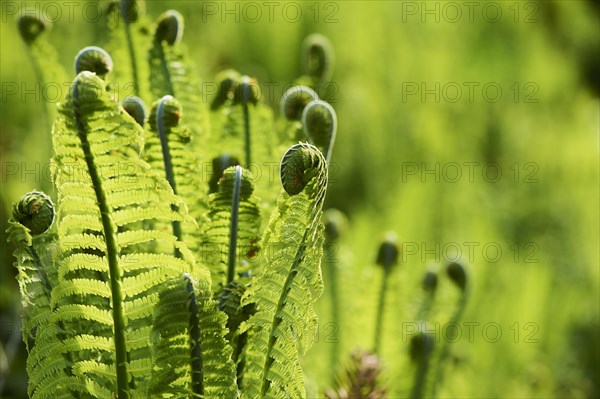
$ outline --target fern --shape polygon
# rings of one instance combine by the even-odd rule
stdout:
[[[317,326],[317,318],[312,304],[321,294],[323,290],[320,267],[322,252],[322,237],[320,220],[327,182],[327,165],[321,153],[313,146],[306,144],[297,144],[289,149],[282,159],[281,168],[281,177],[285,191],[280,197],[278,209],[273,215],[262,245],[266,258],[266,269],[256,278],[244,299],[243,304],[255,303],[257,311],[244,326],[249,335],[245,353],[247,363],[243,375],[243,394],[245,398],[268,397],[282,398],[287,397],[301,398],[306,396],[299,358],[312,344]]]
[[[215,284],[214,289],[222,289],[226,283],[233,281],[237,275],[246,275],[251,271],[250,266],[253,259],[259,253],[260,225],[260,212],[255,200],[252,195],[254,190],[252,182],[253,178],[252,174],[239,166],[226,169],[219,183],[219,190],[210,196],[210,209],[206,216],[206,227],[203,245],[204,255]]]
[[[185,208],[163,178],[151,173],[141,173],[150,169],[139,157],[142,141],[142,129],[121,107],[110,100],[103,81],[91,73],[83,71],[76,79],[66,103],[62,105],[53,133],[55,147],[54,174],[59,194],[58,228],[60,251],[57,286],[53,289],[51,299],[52,315],[49,329],[60,335],[60,342],[38,342],[39,358],[61,356],[66,360],[55,369],[43,369],[32,376],[32,397],[53,397],[52,392],[61,391],[101,398],[111,396],[110,391],[124,398],[145,396],[150,373],[151,356],[146,344],[149,339],[153,305],[157,303],[160,285],[171,276],[177,276],[184,272],[192,272],[210,285],[209,274],[198,265],[194,271],[195,261],[185,245],[165,231],[139,228],[142,221],[187,221],[191,218],[183,212]],[[129,173],[125,173],[114,166],[130,165]],[[181,259],[168,254],[175,249],[182,254]],[[50,378],[57,382],[52,385],[45,385]]]
[[[211,150],[210,157],[214,158],[226,152],[229,156],[239,160],[243,167],[252,171],[256,178],[256,195],[259,200],[260,207],[264,209],[272,209],[276,200],[276,192],[272,189],[273,185],[279,184],[277,175],[272,173],[272,167],[277,165],[275,156],[276,144],[272,110],[262,102],[259,96],[258,83],[254,80],[231,71],[227,71],[221,77],[220,88],[212,105],[211,121],[212,135],[206,146]]]
[[[116,3],[110,3],[106,9],[106,13],[108,33],[105,45],[107,50],[111,55],[117,67],[113,78],[116,83],[116,88],[119,99],[128,96],[137,96],[150,104],[150,90],[149,86],[150,74],[147,64],[142,62],[150,47],[150,24],[144,14],[144,2],[139,0],[127,0]]]
[[[195,72],[195,69],[187,56],[187,50],[181,42],[184,29],[184,23],[183,16],[175,10],[169,10],[161,15],[158,20],[151,47],[148,54],[149,68],[152,78],[150,82],[153,98],[160,98],[166,95],[170,95],[180,100],[185,116],[185,126],[191,131],[191,144],[198,159],[204,154],[203,141],[209,128],[208,123],[208,111],[202,99],[201,86]]]
[[[225,340],[225,315],[216,309],[216,303],[212,300],[209,286],[199,287],[189,275],[185,275],[167,281],[164,288],[161,292],[155,312],[152,337],[154,366],[149,393],[153,395],[177,392],[181,394],[217,398],[234,398],[238,396],[237,387],[235,383],[235,368],[231,358],[231,349]]]
[[[150,113],[149,122],[149,129],[145,136],[145,149],[143,157],[157,173],[164,176],[175,193],[189,206],[190,212],[198,224],[202,224],[203,218],[203,213],[207,206],[203,194],[206,190],[202,187],[201,176],[198,172],[199,164],[190,146],[191,132],[186,126],[180,126],[180,120],[183,115],[180,102],[168,94],[154,104]],[[173,232],[179,239],[183,239],[196,256],[200,256],[200,231],[197,225],[189,225],[182,227],[180,221],[172,221]]]
[[[109,53],[96,46],[85,47],[75,58],[76,78],[60,107],[52,129],[53,146],[52,175],[57,191],[56,223],[49,232],[55,215],[53,204],[45,194],[35,191],[26,195],[15,207],[8,231],[14,249],[23,302],[23,335],[28,351],[29,397],[34,398],[237,398],[306,396],[299,358],[312,344],[318,321],[313,305],[323,290],[320,267],[323,243],[321,217],[327,182],[327,158],[310,143],[295,144],[284,154],[278,175],[271,176],[279,143],[275,142],[272,110],[261,102],[255,79],[228,72],[212,105],[213,134],[208,136],[209,126],[197,81],[182,44],[183,19],[175,10],[163,13],[154,27],[146,21],[140,1],[125,0],[108,5]],[[45,27],[34,19],[22,18],[20,24],[26,42],[35,44]],[[208,185],[202,179],[200,160],[213,160],[213,174]],[[263,235],[260,219],[267,218],[275,204],[279,180],[285,188]],[[329,154],[332,144],[308,138]],[[148,114],[142,99],[157,98]],[[127,86],[135,96],[119,100]]]
[[[15,266],[18,271],[17,277],[23,297],[22,306],[22,331],[28,351],[35,340],[38,328],[48,322],[50,315],[50,295],[52,288],[56,283],[56,272],[53,258],[56,242],[56,235],[52,233],[46,233],[54,219],[54,207],[49,197],[39,191],[34,191],[25,195],[13,208],[13,216],[9,222],[8,235],[8,242],[13,242],[16,246],[14,253],[16,259]]]

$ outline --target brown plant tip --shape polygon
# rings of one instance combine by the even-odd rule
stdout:
[[[380,358],[376,354],[361,350],[355,350],[351,354],[349,363],[344,373],[338,380],[336,389],[327,389],[324,394],[327,399],[382,399],[387,398],[387,390],[382,386],[381,381],[382,366]]]

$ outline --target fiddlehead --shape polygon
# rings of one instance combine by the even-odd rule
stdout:
[[[457,261],[453,261],[448,264],[446,268],[446,274],[453,283],[460,291],[460,296],[448,325],[454,328],[448,328],[446,339],[443,344],[436,367],[435,376],[432,387],[432,395],[436,395],[437,387],[444,381],[444,369],[445,363],[450,355],[450,342],[453,342],[458,332],[456,328],[466,307],[470,293],[470,289],[468,273],[465,265]]]
[[[205,250],[203,254],[206,263],[212,273],[214,286],[216,290],[228,284],[239,276],[246,274],[253,274],[251,260],[258,254],[259,248],[258,242],[260,238],[260,212],[254,196],[253,176],[250,171],[238,165],[226,169],[218,184],[218,190],[209,196],[209,210],[205,217],[205,225],[203,246]]]
[[[225,104],[227,100],[233,100],[233,98],[237,84],[242,76],[238,72],[232,69],[228,69],[219,73],[216,78],[216,81],[220,83],[218,83],[218,90],[216,96],[214,97],[210,107],[211,111],[215,111]]]
[[[309,182],[314,181],[315,176],[317,181],[323,179],[322,172],[322,167],[320,164],[323,158],[321,153],[313,146],[308,144],[300,143],[291,147],[284,155],[281,162],[280,175],[281,180],[284,190],[290,195],[296,195],[303,191],[307,186]]]
[[[178,12],[174,10],[168,10],[159,17],[157,27],[155,33],[155,41],[160,42],[164,41],[171,46],[178,44],[182,39],[184,28],[183,16]]]
[[[84,71],[89,71],[94,73],[103,79],[104,79],[107,74],[113,70],[113,62],[109,54],[102,48],[95,46],[88,46],[79,51],[75,58],[74,67],[76,75]]]
[[[30,351],[36,339],[38,327],[46,325],[50,316],[50,296],[55,272],[50,254],[52,248],[51,241],[40,237],[49,230],[53,223],[55,216],[55,210],[52,201],[45,193],[38,191],[33,191],[22,196],[20,200],[13,205],[12,214],[7,231],[8,235],[8,241],[16,244],[13,254],[16,260],[14,264],[18,271],[17,279],[23,296],[23,306],[22,319],[23,339]],[[36,241],[43,245],[35,245]]]
[[[30,234],[35,236],[42,234],[48,230],[54,221],[55,213],[54,206],[49,196],[42,192],[38,191],[33,191],[24,195],[19,202],[14,204],[12,216],[14,220],[30,230]]]
[[[334,58],[333,47],[328,39],[324,36],[320,34],[312,34],[307,36],[303,44],[303,60],[305,72],[308,76],[312,78],[315,83],[323,83],[329,81],[333,68]]]
[[[335,111],[331,105],[323,101],[316,101],[307,104],[302,113],[302,122],[306,136],[309,138],[310,142],[322,151],[328,164],[331,156],[335,140],[337,128],[337,117]]]
[[[395,233],[389,232],[380,246],[377,257],[376,263],[383,268],[383,274],[381,282],[380,294],[377,311],[377,315],[375,331],[374,353],[380,353],[381,337],[383,329],[383,321],[385,310],[385,301],[389,276],[393,267],[397,262],[399,252]]]
[[[139,97],[135,96],[131,96],[124,99],[122,102],[123,109],[131,116],[132,116],[139,125],[143,127],[145,123],[147,116],[147,109],[145,103]]]
[[[18,22],[18,26],[19,32],[22,38],[28,45],[32,43],[37,39],[40,34],[49,29],[48,23],[43,19],[38,18],[36,15],[24,13],[19,19]]]
[[[304,109],[309,103],[318,99],[317,93],[309,87],[298,85],[290,88],[284,93],[280,101],[280,114],[284,116],[288,121],[300,120]]]
[[[239,161],[238,159],[227,154],[224,154],[212,160],[212,172],[211,177],[209,183],[209,191],[211,194],[216,192],[218,188],[218,184],[219,180],[223,177],[224,172],[228,167],[239,165]]]

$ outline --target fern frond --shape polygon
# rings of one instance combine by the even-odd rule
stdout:
[[[152,339],[154,366],[149,392],[150,395],[162,395],[175,392],[177,397],[236,398],[238,394],[235,382],[235,369],[231,357],[231,350],[224,337],[226,330],[224,326],[225,315],[218,311],[212,298],[209,287],[199,287],[188,275],[184,274],[165,283],[154,316],[153,335]]]
[[[143,156],[155,171],[166,178],[175,193],[182,198],[198,225],[204,225],[204,213],[207,208],[205,197],[207,190],[201,179],[200,164],[191,145],[192,134],[190,129],[180,123],[183,113],[181,103],[170,95],[166,95],[162,99],[155,102],[151,110],[149,118],[149,131],[146,132],[145,149]],[[201,233],[198,226],[188,225],[188,228],[182,227],[180,223],[176,221],[173,225],[174,234],[180,237],[194,253],[199,260],[201,255],[200,251]]]
[[[279,183],[279,176],[275,173],[277,164],[275,154],[277,145],[272,110],[261,101],[257,82],[245,76],[241,77],[230,85],[224,84],[236,76],[229,70],[220,86],[220,90],[215,100],[217,105],[211,114],[211,127],[213,133],[207,143],[207,148],[212,159],[226,152],[230,157],[240,160],[243,167],[252,171],[256,179],[256,194],[261,209],[270,211],[275,205],[277,193],[271,188]]]
[[[119,0],[119,6],[112,2],[106,9],[106,15],[108,31],[106,37],[105,49],[110,53],[116,66],[113,76],[117,97],[122,99],[129,96],[137,96],[141,98],[147,103],[151,102],[149,85],[150,75],[147,64],[139,60],[144,60],[151,43],[151,25],[144,14],[144,2],[139,0]]]
[[[238,166],[227,168],[219,182],[217,192],[210,195],[209,206],[210,210],[206,215],[206,228],[203,235],[203,259],[211,272],[214,290],[222,289],[226,283],[232,282],[237,275],[248,275],[254,257],[258,254],[260,234],[260,210],[252,194],[254,190],[253,183],[254,178],[250,172]]]
[[[277,211],[273,214],[262,245],[266,260],[265,270],[256,278],[244,299],[243,304],[255,303],[257,311],[244,326],[249,335],[245,350],[246,364],[243,375],[243,391],[246,398],[266,397],[273,398],[302,398],[306,396],[299,358],[313,343],[318,322],[313,303],[321,294],[323,290],[320,266],[323,239],[320,219],[327,186],[327,166],[323,155],[312,145],[301,143],[290,148],[283,157],[281,164],[281,178],[285,192],[281,194]]]
[[[48,196],[41,192],[34,191],[23,196],[19,202],[15,203],[7,231],[8,241],[15,244],[15,249],[13,253],[16,259],[14,264],[18,271],[17,276],[22,298],[22,329],[24,341],[29,352],[35,341],[38,329],[43,328],[48,322],[51,314],[50,309],[50,296],[52,287],[56,285],[56,269],[54,264],[56,247],[56,234],[47,232],[54,219],[54,206]]]
[[[47,340],[37,343],[35,358],[44,364],[51,362],[55,364],[30,376],[32,398],[55,398],[54,392],[69,392],[75,397],[145,397],[151,372],[149,367],[151,355],[148,345],[150,339],[153,309],[158,300],[164,282],[183,273],[194,273],[203,284],[210,286],[209,273],[196,263],[189,250],[173,234],[158,228],[174,221],[194,224],[180,198],[175,195],[166,180],[152,171],[139,155],[143,142],[143,129],[119,105],[111,100],[102,80],[91,72],[82,72],[76,78],[66,102],[61,105],[53,133],[55,153],[53,172],[59,195],[58,223],[60,253],[58,271],[58,282],[51,295],[52,312]]]
[[[190,130],[191,138],[191,145],[196,158],[201,158],[204,153],[204,142],[206,134],[209,130],[208,110],[205,103],[202,99],[202,87],[199,81],[194,65],[187,55],[187,49],[181,41],[184,30],[184,23],[183,16],[175,10],[169,10],[162,14],[158,20],[151,47],[148,54],[149,67],[151,76],[151,91],[154,98],[161,98],[166,95],[171,95],[180,101],[185,117],[183,121],[186,128]]]

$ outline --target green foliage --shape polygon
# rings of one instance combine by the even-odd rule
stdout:
[[[80,50],[75,59],[76,76],[52,129],[54,152],[52,174],[57,193],[56,227],[48,233],[56,212],[50,198],[37,190],[26,195],[15,205],[7,238],[16,245],[14,252],[23,301],[23,335],[28,351],[29,394],[33,398],[76,397],[108,398],[179,397],[233,398],[238,396],[253,397],[253,380],[258,380],[264,396],[286,391],[305,396],[298,356],[307,350],[316,326],[316,315],[310,303],[320,296],[321,214],[327,183],[327,164],[318,149],[308,144],[297,144],[285,154],[281,164],[284,192],[261,244],[272,249],[284,243],[285,247],[250,266],[259,252],[261,236],[261,209],[270,212],[267,201],[260,205],[253,195],[255,179],[250,171],[239,166],[213,171],[218,182],[216,191],[208,196],[209,185],[202,181],[198,150],[201,143],[201,103],[180,45],[184,19],[173,10],[160,17],[149,52],[150,92],[157,98],[148,114],[140,97],[127,97],[120,105],[118,87],[124,74],[133,78],[135,93],[144,96],[143,69],[137,55],[145,36],[135,25],[143,18],[133,1],[120,3],[121,18],[110,28],[114,47],[123,39],[129,44],[129,68],[120,69],[104,49],[92,46]],[[240,147],[249,166],[252,154],[269,163],[275,146],[263,140],[272,134],[272,113],[258,99],[248,76],[236,81],[222,128],[229,137],[233,155]],[[270,315],[272,329],[268,334],[257,320],[271,311],[265,289],[279,283],[279,288],[269,294],[280,296],[278,309]],[[303,343],[287,356],[281,356],[282,349],[296,347],[293,335],[298,327],[305,329]],[[294,373],[293,381],[274,378],[271,372]],[[267,353],[256,355],[265,337],[269,341]],[[274,191],[268,180],[262,192]],[[287,270],[292,279],[279,281]],[[288,342],[274,337],[285,333]],[[128,57],[116,51],[118,61]],[[264,367],[263,376],[254,374]]]
[[[419,3],[413,16],[407,3],[299,3],[300,21],[292,22],[264,9],[260,23],[249,22],[241,4],[240,22],[220,4],[213,15],[209,3],[179,2],[175,13],[166,2],[125,1],[60,4],[62,16],[47,19],[54,7],[26,11],[20,29],[11,4],[3,4],[1,75],[3,94],[1,133],[2,176],[0,241],[10,240],[0,268],[0,397],[25,398],[28,372],[30,393],[35,397],[116,397],[119,374],[133,397],[251,397],[250,381],[262,379],[267,398],[287,389],[314,397],[598,397],[598,304],[588,299],[598,294],[597,94],[598,7],[592,1],[499,3],[485,11],[502,10],[497,21],[463,7],[462,18],[451,22],[442,3],[440,20]],[[294,173],[282,182],[294,194],[276,204],[280,189],[279,160],[289,146],[302,141],[316,145],[329,165],[326,207],[337,207],[348,217],[345,229],[325,217],[323,271],[324,295],[317,299],[298,290],[299,273],[289,278],[303,306],[286,300],[279,275],[272,276],[273,289],[260,295],[283,300],[279,320],[256,290],[275,266],[297,264],[274,257],[282,241],[289,244],[284,256],[302,252],[298,240],[282,240],[273,223],[299,230],[296,212],[279,210],[294,196],[303,196],[304,174]],[[82,68],[104,76],[104,81],[94,80],[103,101],[73,101],[73,84],[59,63],[71,70],[78,50],[92,43],[105,47],[110,58],[94,57]],[[311,327],[311,305],[319,318],[310,352],[274,338],[271,347],[279,362],[264,358],[258,316],[268,314],[264,329],[287,334],[286,326]],[[134,277],[147,291],[122,298],[125,340],[117,340],[108,252],[117,253],[122,289],[130,293]],[[334,104],[340,132],[331,155],[330,122],[314,131],[302,116],[309,102]],[[110,159],[94,156],[100,186],[93,185],[76,124],[76,109],[91,117],[89,150],[110,149]],[[377,263],[379,235],[390,228],[398,233],[398,265],[388,270],[383,254]],[[36,231],[27,219],[50,204],[37,188],[51,195],[58,220],[46,231]],[[159,132],[155,108],[167,94],[176,105],[178,123]],[[60,192],[54,191],[44,163],[52,156],[49,133],[59,108],[56,137],[62,138],[53,166]],[[143,232],[161,235],[109,251],[107,241]],[[244,176],[255,186],[252,196],[236,201],[236,181],[242,192]],[[103,214],[129,218],[106,235]],[[503,90],[499,101],[491,102],[482,88],[488,83]],[[503,249],[497,261],[481,249],[488,244]],[[117,369],[117,341],[129,362]],[[495,165],[503,173],[497,182],[488,178]],[[289,365],[282,377],[275,375],[284,358]],[[462,173],[458,181],[449,181],[456,164]],[[462,92],[457,101],[450,101],[457,82]],[[291,80],[306,87],[294,87],[280,101]],[[243,209],[261,214],[243,221]],[[15,217],[7,224],[12,202],[17,203]],[[111,196],[98,202],[97,188]],[[321,240],[305,244],[318,252]],[[318,270],[316,261],[300,264]],[[141,196],[128,189],[143,186]],[[495,325],[502,335],[494,342]],[[21,332],[13,322],[21,316]],[[21,334],[25,345],[15,345]]]
[[[288,150],[282,159],[281,178],[285,191],[280,196],[277,212],[273,214],[261,246],[266,253],[266,267],[253,283],[243,302],[244,304],[255,303],[257,312],[248,320],[245,328],[249,334],[245,355],[247,360],[243,377],[243,396],[247,398],[262,397],[306,397],[299,356],[304,354],[312,344],[318,324],[313,304],[323,291],[320,267],[322,252],[322,228],[320,221],[327,179],[327,166],[322,154],[314,147],[307,144],[297,144]]]

